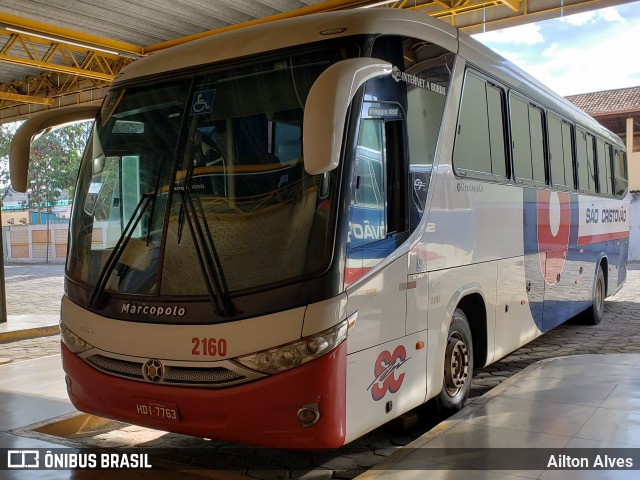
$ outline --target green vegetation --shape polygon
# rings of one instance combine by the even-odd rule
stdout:
[[[46,211],[46,205],[53,205],[63,191],[67,193],[69,200],[73,198],[75,183],[82,154],[92,126],[92,122],[85,122],[64,127],[41,137],[32,144],[31,150],[27,193],[30,203],[29,207],[35,211]],[[9,153],[10,141],[18,127],[19,123],[0,125],[0,199],[4,199],[9,192],[11,187],[9,179]]]

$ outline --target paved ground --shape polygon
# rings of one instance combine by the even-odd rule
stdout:
[[[576,354],[640,353],[640,265],[631,265],[627,283],[617,295],[607,300],[605,318],[599,326],[587,326],[569,323],[558,327],[498,362],[475,373],[472,395],[479,396],[530,364],[543,359]],[[283,470],[248,470],[238,467],[237,472],[259,479],[309,479],[352,478],[378,463],[396,449],[407,444],[434,426],[434,420],[418,422],[416,415],[404,417],[404,421],[382,427],[351,444],[348,450],[343,449],[317,456],[304,455],[275,451]],[[233,464],[241,465],[248,452],[233,445],[174,434],[162,434],[137,427],[119,425],[111,431],[104,432],[92,439],[93,444],[116,446],[142,446],[170,448],[170,460],[208,467],[212,458],[219,462],[221,455]],[[9,313],[19,313],[15,309],[36,308],[40,313],[44,307],[57,310],[62,290],[62,266],[31,265],[6,267],[8,305]],[[59,339],[58,335],[39,339],[18,341],[0,345],[0,356],[12,357],[14,361],[59,353]],[[194,447],[198,453],[188,457],[187,450],[176,450],[175,447]],[[262,450],[250,449],[250,456],[261,455]],[[274,456],[274,451],[270,450],[268,454]],[[16,292],[15,288],[25,290]]]
[[[64,275],[64,264],[30,264],[28,265],[5,265],[5,289],[7,305],[7,313],[11,315],[32,314],[45,314],[58,313],[60,309],[60,304],[63,293]]]
[[[64,265],[60,264],[41,265],[37,264],[29,265],[5,265],[5,287],[7,315],[37,315],[58,314],[64,287]],[[13,362],[51,355],[59,353],[59,335],[25,340],[0,345],[0,357],[10,358]]]

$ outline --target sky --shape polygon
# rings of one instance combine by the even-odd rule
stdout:
[[[563,96],[636,86],[640,86],[640,0],[631,3],[545,21],[474,35],[475,39],[483,43],[527,72],[558,93]]]

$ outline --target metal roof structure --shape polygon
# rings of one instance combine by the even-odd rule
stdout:
[[[193,39],[246,25],[318,12],[354,8],[398,8],[416,10],[449,23],[471,34],[630,2],[631,0],[320,0],[155,0],[151,2],[140,0],[3,0],[0,6],[0,124],[24,118],[37,111],[71,104],[100,102],[115,75],[138,58]]]

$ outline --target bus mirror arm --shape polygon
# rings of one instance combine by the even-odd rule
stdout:
[[[15,191],[24,193],[27,188],[28,168],[31,142],[40,136],[61,127],[74,123],[87,120],[93,120],[101,107],[92,105],[74,105],[45,111],[35,115],[23,123],[16,132],[11,142],[9,155],[10,177],[12,186]]]
[[[319,174],[333,170],[338,166],[341,152],[342,140],[347,112],[354,96],[357,91],[367,80],[391,74],[393,66],[388,62],[375,58],[352,58],[335,63],[324,71],[312,85],[305,104],[303,127],[303,150],[305,170],[312,175]]]

